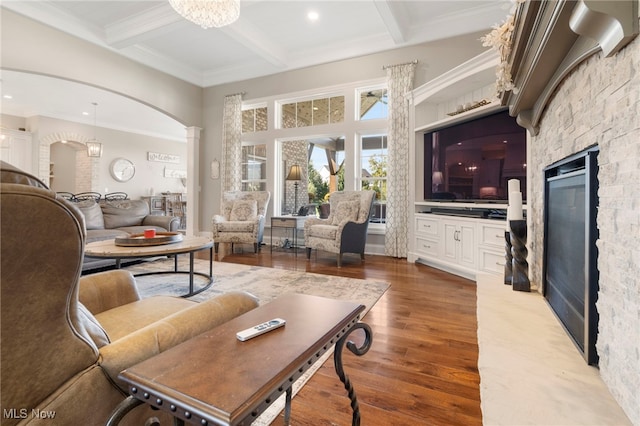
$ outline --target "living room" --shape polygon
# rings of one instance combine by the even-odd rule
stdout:
[[[218,212],[218,201],[221,197],[221,181],[209,178],[210,161],[222,158],[221,135],[224,97],[230,94],[242,93],[249,104],[263,104],[301,95],[320,89],[327,90],[339,87],[350,93],[360,87],[384,83],[383,65],[419,61],[413,87],[419,87],[487,49],[477,41],[489,28],[452,39],[440,40],[299,70],[294,70],[268,76],[202,88],[146,67],[111,52],[102,49],[3,8],[3,68],[51,75],[91,84],[121,93],[165,111],[191,129],[200,128],[205,130],[197,137],[189,138],[175,149],[170,143],[154,151],[179,155],[182,161],[176,168],[187,171],[191,180],[185,188],[190,205],[199,206],[191,212],[192,233],[207,232],[212,216]],[[107,155],[109,139],[122,136],[110,129],[98,128],[105,138],[105,150],[99,187],[100,192],[119,189],[109,178],[107,164],[111,158],[131,155],[127,147],[119,147]],[[617,260],[606,263],[612,282],[623,281],[614,270],[627,270],[626,276],[637,277],[637,262],[633,261],[636,251],[623,255],[616,247],[610,255]],[[135,180],[129,187],[119,184],[127,192],[142,196],[154,191],[182,191],[180,179],[169,178],[172,186],[157,184],[151,176],[146,180]],[[638,81],[634,71],[630,71],[636,62],[637,41],[621,51],[619,57],[600,59],[604,62],[621,61],[631,65],[616,68],[621,81]],[[607,371],[610,382],[619,382],[624,373],[614,373],[632,359],[632,348],[621,349],[618,338],[606,346],[615,353],[622,349],[620,357]],[[542,225],[538,224],[535,234],[535,245],[531,247],[532,282],[542,282],[541,250],[535,250],[542,245],[539,233]],[[373,227],[368,254],[382,254],[384,249],[384,231]],[[623,222],[630,225],[625,234],[629,240],[626,245],[631,247],[637,239],[637,216],[629,212]],[[154,140],[136,154],[141,177],[147,163],[147,152],[159,142]],[[627,307],[624,311],[627,333],[637,331],[637,320],[629,319]],[[529,167],[539,161],[539,170],[562,157],[542,160],[530,156]],[[76,130],[90,138],[94,132],[94,126],[90,123]],[[9,117],[13,128],[30,127],[28,122]],[[633,400],[622,395],[620,403],[628,408],[634,406]],[[632,294],[637,287],[632,278],[623,293]],[[542,211],[538,200],[529,205],[530,211]],[[287,137],[296,138],[291,130],[270,138]],[[272,158],[277,157],[275,144],[267,149]],[[122,75],[124,69],[128,79],[113,79],[112,75]],[[607,231],[613,238],[622,230],[618,229]],[[609,213],[621,220],[625,213]],[[61,130],[49,126],[47,134]],[[97,113],[99,118],[103,106],[98,106]],[[593,59],[588,66],[598,66]],[[274,209],[281,208],[279,202],[274,204]],[[621,192],[630,191],[625,184]],[[626,200],[638,199],[632,194]],[[634,107],[633,99],[626,107]],[[532,174],[533,182],[540,177]],[[3,115],[3,127],[8,118]],[[278,193],[274,182],[270,186]],[[64,57],[64,63],[55,59]],[[160,84],[164,93],[157,90]],[[628,211],[633,212],[634,208],[630,205]],[[619,269],[612,265],[624,265]],[[544,157],[548,154],[535,154]]]

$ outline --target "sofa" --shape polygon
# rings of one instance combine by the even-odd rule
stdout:
[[[87,236],[86,243],[128,236],[132,234],[142,233],[146,229],[154,229],[158,232],[176,232],[180,224],[180,218],[169,216],[150,215],[149,205],[143,200],[123,200],[105,201],[98,203],[94,199],[71,203],[83,214],[85,220]],[[86,256],[83,265],[83,271],[94,270],[98,268],[112,267],[116,260],[94,258]]]
[[[3,162],[0,187],[1,242],[0,353],[1,360],[0,403],[3,414],[2,425],[103,425],[114,410],[127,396],[126,385],[117,378],[121,371],[213,328],[258,306],[254,296],[241,292],[227,293],[198,303],[178,297],[160,296],[141,299],[133,276],[126,270],[114,270],[81,276],[86,233],[84,217],[74,205],[59,197],[35,177],[5,168]],[[171,420],[164,414],[142,405],[127,414],[120,425],[171,424]],[[37,417],[34,413],[54,414],[54,419]]]

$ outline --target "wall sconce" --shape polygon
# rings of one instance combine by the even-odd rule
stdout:
[[[220,162],[216,159],[215,159],[211,161],[210,166],[210,175],[211,179],[219,179],[220,175]]]

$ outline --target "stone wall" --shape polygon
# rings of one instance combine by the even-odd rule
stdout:
[[[561,84],[543,115],[539,135],[530,138],[530,164],[532,196],[529,202],[530,249],[529,258],[532,283],[542,284],[544,167],[593,145],[599,145],[599,209],[597,213],[597,223],[600,235],[597,243],[600,280],[597,306],[600,317],[597,345],[600,373],[612,394],[635,425],[640,425],[640,277],[640,36],[611,58],[603,58],[601,54],[593,55],[577,67]]]

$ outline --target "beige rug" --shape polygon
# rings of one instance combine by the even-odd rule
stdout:
[[[597,368],[588,366],[540,294],[536,292],[529,293],[513,291],[510,287],[487,275],[477,277],[477,308],[481,405],[484,425],[547,425],[570,426],[598,425],[619,426],[631,424],[601,379]]]
[[[281,295],[292,292],[343,300],[348,300],[365,305],[364,316],[384,293],[389,288],[389,284],[381,281],[356,279],[309,273],[220,262],[214,262],[213,268],[214,282],[210,288],[188,299],[200,301],[234,290],[246,291],[257,297],[262,305]],[[140,276],[136,280],[142,298],[156,295],[180,295],[188,292],[188,275],[179,274]],[[147,262],[125,268],[135,274],[144,272],[165,271],[173,270],[174,265],[173,260],[164,259]],[[285,404],[283,395],[252,424],[256,426],[270,425],[283,409]],[[294,383],[293,393],[294,397],[309,379],[332,354],[331,349],[299,379]],[[209,261],[195,259],[195,271],[208,273]],[[188,259],[184,255],[179,264],[179,270],[188,270]],[[205,279],[196,275],[194,280],[196,289]]]

